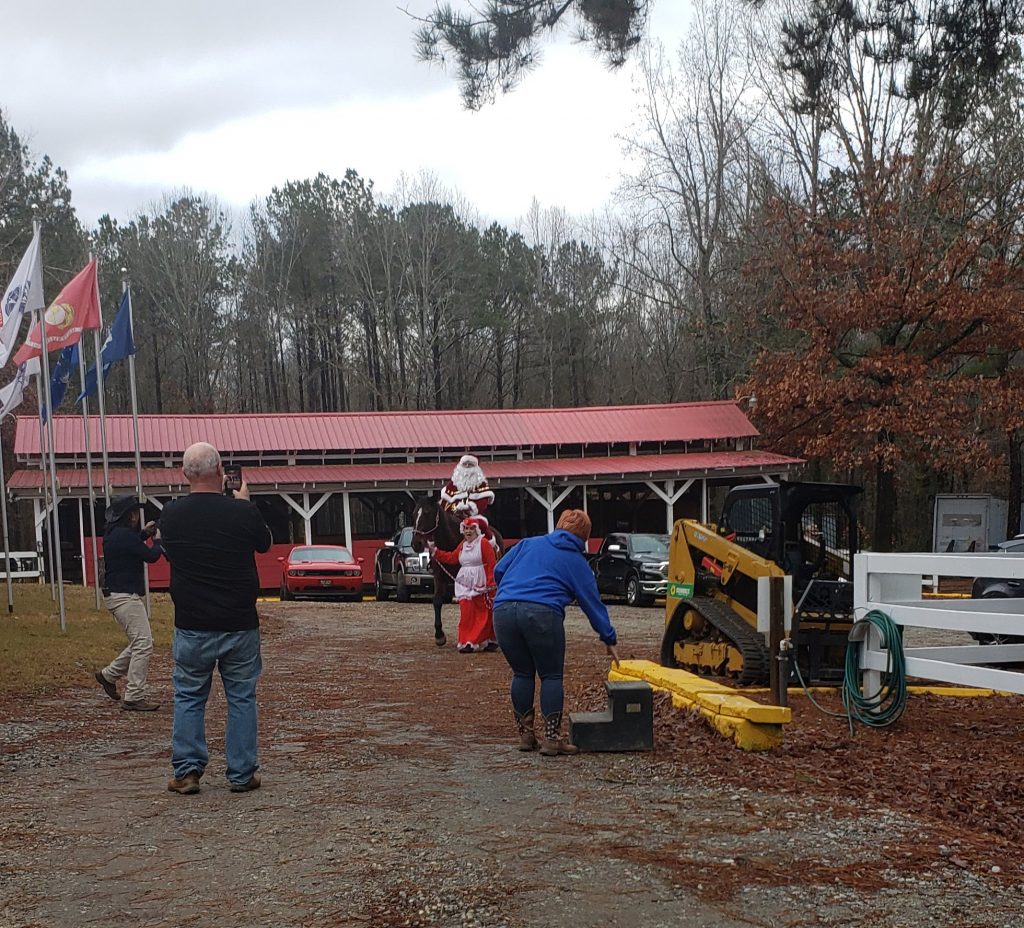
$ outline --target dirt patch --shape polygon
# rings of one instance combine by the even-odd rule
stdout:
[[[794,696],[795,720],[778,751],[744,755],[692,718],[657,700],[655,752],[548,759],[516,751],[507,700],[508,670],[500,654],[465,655],[433,646],[430,606],[368,603],[263,605],[265,676],[260,687],[263,790],[231,795],[223,778],[223,696],[215,686],[208,727],[212,761],[198,797],[167,794],[170,716],[169,654],[158,652],[150,676],[165,709],[152,715],[124,714],[82,675],[53,697],[1,698],[0,926],[193,926],[247,924],[283,926],[631,926],[966,925],[993,928],[1016,925],[1023,902],[1020,742],[1024,705],[1015,699],[958,701],[916,697],[896,730],[847,735],[844,723],[825,718]],[[570,613],[567,682],[570,709],[601,709],[606,657],[581,615]],[[654,658],[662,629],[659,610],[612,609],[628,657]]]

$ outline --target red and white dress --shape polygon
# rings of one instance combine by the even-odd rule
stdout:
[[[458,626],[458,650],[466,651],[494,650],[497,646],[493,623],[494,568],[496,561],[496,554],[491,544],[479,534],[472,542],[462,541],[454,551],[435,550],[433,556],[445,567],[458,569],[454,584],[455,596],[460,606],[460,618]]]

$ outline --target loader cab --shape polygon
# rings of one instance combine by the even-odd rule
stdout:
[[[774,562],[793,578],[794,610],[792,632],[798,663],[806,679],[824,683],[841,681],[847,636],[853,620],[853,556],[858,550],[856,502],[862,488],[850,485],[780,481],[776,483],[736,487],[726,498],[720,530],[735,535],[734,542]]]
[[[795,595],[799,597],[812,581],[848,581],[852,579],[853,555],[858,549],[856,503],[862,488],[852,485],[781,481],[735,487],[728,493],[718,531],[734,536],[735,543],[777,564],[793,577]]]

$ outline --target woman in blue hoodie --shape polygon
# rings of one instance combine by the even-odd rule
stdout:
[[[577,601],[614,660],[618,663],[617,638],[585,555],[585,544],[591,532],[591,521],[583,510],[568,510],[562,513],[553,534],[520,540],[498,561],[493,573],[498,587],[494,602],[494,628],[502,651],[513,671],[511,698],[520,737],[519,750],[530,751],[539,746],[534,731],[534,698],[536,677],[540,678],[540,702],[544,723],[539,752],[546,756],[577,753],[577,749],[560,735],[564,700],[563,677],[565,652],[564,609],[572,601]]]

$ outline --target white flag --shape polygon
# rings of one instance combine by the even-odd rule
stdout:
[[[38,375],[40,370],[38,357],[33,358],[19,366],[15,377],[12,381],[0,390],[0,421],[10,414],[24,401],[24,391],[30,377]]]
[[[0,330],[0,367],[6,365],[19,333],[23,316],[35,310],[43,310],[44,306],[41,269],[41,258],[39,236],[36,232],[5,293],[1,305],[3,321]]]

